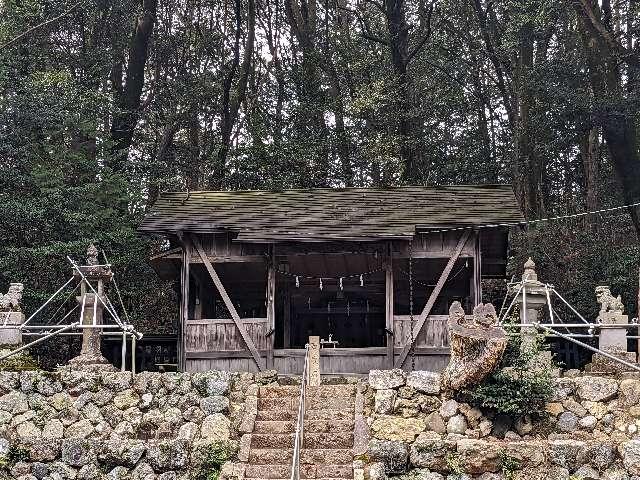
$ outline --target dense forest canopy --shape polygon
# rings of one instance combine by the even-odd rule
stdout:
[[[97,242],[115,266],[129,312],[137,322],[155,322],[174,316],[172,290],[158,281],[145,260],[158,245],[134,232],[143,214],[163,190],[230,189],[510,183],[528,220],[640,202],[640,154],[638,142],[640,59],[640,2],[636,0],[134,0],[5,0],[0,7],[0,287],[17,280],[26,283],[27,310],[33,310],[70,274],[66,254],[80,258],[90,240]],[[627,307],[635,312],[637,286],[639,209],[632,209],[559,222],[543,222],[513,232],[511,272],[517,272],[527,255],[534,255],[543,279],[553,283],[585,312],[594,311],[593,286],[605,282],[622,295]]]

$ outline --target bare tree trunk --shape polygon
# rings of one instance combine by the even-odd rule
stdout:
[[[251,69],[255,39],[255,0],[248,0],[247,11],[247,34],[244,49],[242,65],[240,66],[240,40],[242,32],[242,19],[243,9],[241,0],[234,0],[235,19],[236,19],[233,60],[228,73],[225,77],[223,84],[222,117],[221,126],[221,145],[217,154],[217,160],[212,178],[210,178],[209,185],[214,188],[220,188],[224,181],[226,160],[231,147],[231,140],[233,129],[236,124],[240,106],[244,101]],[[240,67],[240,74],[234,89],[233,85],[239,65]]]
[[[595,113],[594,123],[602,126],[603,136],[606,142],[618,179],[621,183],[625,202],[629,204],[640,202],[640,155],[638,151],[638,140],[633,114],[613,107],[624,103],[622,80],[619,61],[620,54],[625,49],[611,33],[611,26],[606,22],[611,17],[605,1],[604,14],[594,0],[570,0],[577,13],[579,27],[587,57],[591,87],[596,101],[606,106]],[[636,232],[640,237],[640,208],[632,207],[630,213]],[[637,71],[637,59],[631,56],[624,57],[630,71]]]
[[[419,168],[416,164],[415,153],[412,136],[413,130],[413,105],[411,105],[409,79],[407,71],[409,60],[409,26],[406,19],[405,0],[385,0],[384,5],[391,57],[391,61],[397,80],[399,121],[397,130],[400,142],[400,156],[404,164],[403,178],[404,182],[411,182],[420,177]]]
[[[111,160],[108,164],[114,172],[119,173],[123,172],[139,116],[140,101],[144,84],[144,72],[148,55],[149,45],[155,21],[157,5],[157,0],[143,0],[143,10],[136,23],[128,51],[128,58],[125,83],[121,84],[122,70],[122,65],[117,62],[112,73],[112,79],[117,80],[112,85],[115,90],[115,103],[117,110],[114,115],[111,126],[111,139],[113,143],[111,150],[112,156]]]
[[[579,139],[579,143],[581,155],[583,161],[583,165],[585,182],[585,188],[586,208],[590,211],[599,209],[598,192],[598,187],[599,169],[598,165],[599,155],[599,140],[598,129],[594,127],[587,131],[583,132]]]
[[[308,133],[308,139],[315,142],[317,146],[313,148],[314,155],[312,165],[314,172],[313,178],[310,179],[313,186],[327,186],[329,177],[329,152],[328,143],[329,131],[324,118],[324,106],[320,66],[323,61],[321,51],[316,46],[317,8],[316,0],[290,0],[286,0],[286,12],[288,22],[302,52],[301,71],[302,78],[298,86],[300,92],[304,131]]]
[[[517,125],[515,131],[516,158],[514,175],[521,183],[520,189],[521,193],[520,199],[526,218],[536,218],[540,216],[543,210],[541,193],[543,172],[540,158],[535,154],[534,134],[531,128],[531,110],[533,106],[534,98],[529,82],[529,77],[533,67],[534,37],[533,25],[527,23],[521,27],[519,36],[520,40],[518,59],[518,66],[516,78],[517,106],[518,110]]]

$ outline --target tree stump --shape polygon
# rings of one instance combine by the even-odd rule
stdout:
[[[442,389],[449,392],[456,391],[478,384],[499,364],[507,344],[507,337],[505,332],[497,323],[497,315],[492,304],[481,304],[475,307],[472,319],[466,319],[464,310],[459,302],[453,302],[449,312],[449,326],[451,354],[449,363],[442,375]]]

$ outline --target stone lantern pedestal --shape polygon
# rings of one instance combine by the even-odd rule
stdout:
[[[82,282],[80,295],[75,299],[81,306],[82,325],[93,327],[83,329],[81,354],[70,360],[69,364],[74,370],[89,371],[116,371],[115,367],[101,354],[101,330],[99,326],[103,324],[103,311],[106,300],[104,293],[104,286],[112,279],[112,273],[109,266],[99,265],[97,259],[98,250],[92,244],[87,251],[87,265],[78,267],[80,272],[74,271],[74,275]]]

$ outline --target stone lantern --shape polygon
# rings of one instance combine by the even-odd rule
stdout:
[[[87,250],[87,260],[86,265],[78,267],[79,271],[74,270],[73,274],[81,283],[80,295],[76,299],[81,308],[82,325],[94,327],[83,329],[81,354],[69,361],[70,366],[78,370],[101,371],[112,371],[116,370],[101,353],[101,334],[102,330],[98,327],[103,324],[103,316],[104,304],[108,301],[104,292],[105,285],[109,283],[113,276],[109,265],[100,265],[97,258],[98,254],[97,248],[92,243]],[[89,288],[89,283],[93,288]]]
[[[545,284],[539,281],[535,268],[536,266],[531,257],[524,263],[524,272],[522,276],[522,288],[519,293],[515,303],[519,308],[520,316],[520,322],[524,324],[532,324],[537,322],[542,309],[546,307],[548,302],[547,292],[547,288]],[[535,340],[536,332],[536,328],[531,326],[525,326],[522,328],[523,340],[522,345],[525,347]]]

